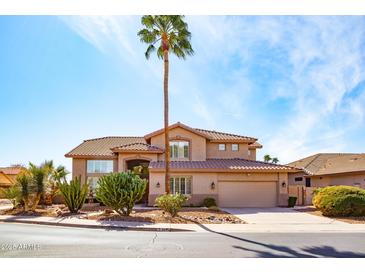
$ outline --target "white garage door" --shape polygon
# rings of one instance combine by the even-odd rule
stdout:
[[[220,182],[218,191],[219,193],[218,201],[220,207],[275,207],[277,204],[277,182],[236,182]]]

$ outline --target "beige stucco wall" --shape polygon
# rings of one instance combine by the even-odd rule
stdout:
[[[305,185],[305,180],[304,176],[307,174],[304,172],[299,172],[295,173],[291,173],[288,175],[288,179],[289,185]],[[295,181],[296,176],[297,177],[301,177],[303,178],[302,181]]]
[[[322,187],[332,185],[345,185],[354,186],[355,183],[360,184],[360,187],[365,188],[365,173],[361,173],[363,174],[354,174],[330,176],[321,176],[311,177],[311,186],[314,187]]]
[[[188,203],[199,204],[206,197],[214,197],[218,203],[218,195],[220,183],[225,182],[239,182],[276,183],[277,192],[277,206],[287,206],[288,190],[288,173],[212,173],[196,173],[192,172],[188,173],[182,173],[172,172],[172,176],[192,176],[192,194]],[[156,197],[165,193],[164,178],[164,172],[150,172],[149,204],[153,205]],[[215,185],[214,189],[210,188],[213,181]],[[156,186],[159,181],[160,187]],[[282,183],[286,183],[283,188]]]
[[[204,137],[200,136],[182,128],[178,127],[170,130],[169,135],[170,140],[186,140],[190,142],[190,160],[199,161],[206,160],[206,140]],[[162,133],[151,138],[151,144],[159,147],[163,149],[165,145],[164,138],[164,134]],[[161,154],[159,156],[159,160],[163,160],[165,155]]]
[[[172,172],[170,176],[192,176],[192,185],[191,191],[192,193],[187,203],[188,204],[200,205],[204,199],[204,198],[209,197],[215,198],[217,200],[217,173],[180,173]],[[156,197],[165,193],[164,174],[163,172],[150,172],[149,198],[149,205],[153,205]],[[211,182],[214,182],[216,187],[213,190],[211,187]],[[160,183],[160,187],[156,187],[158,182]]]
[[[249,159],[248,152],[248,144],[244,143],[239,143],[239,150],[237,151],[232,151],[231,146],[232,143],[228,143],[222,142],[221,143],[211,142],[207,141],[207,149],[206,154],[207,152],[207,158],[242,158]],[[224,151],[219,151],[218,148],[219,144],[225,144],[226,146],[226,150]]]
[[[256,149],[249,149],[250,155],[249,153],[248,159],[252,160],[256,160]]]
[[[81,176],[81,181],[82,183],[85,182],[86,178],[86,159],[77,159],[75,157],[72,161],[72,178],[73,178]]]
[[[121,172],[126,171],[127,169],[126,161],[130,160],[141,159],[151,161],[156,161],[159,159],[158,158],[157,154],[147,153],[119,153],[118,155],[117,166],[116,171]]]

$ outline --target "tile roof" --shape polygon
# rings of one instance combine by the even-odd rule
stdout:
[[[288,164],[290,166],[302,169],[307,173],[311,175],[324,175],[341,173],[354,172],[365,171],[365,154],[343,153],[319,153]]]
[[[215,140],[220,141],[218,140],[235,141],[241,141],[254,142],[257,140],[256,138],[240,135],[222,132],[210,130],[195,128],[193,129],[207,136],[207,138],[211,140]]]
[[[262,148],[263,147],[262,144],[261,144],[257,142],[254,143],[249,145],[249,148]]]
[[[116,147],[125,145],[133,143],[147,143],[143,137],[104,137],[100,138],[86,140],[78,146],[65,155],[66,157],[83,156],[113,156],[113,153],[111,149]]]
[[[150,139],[151,137],[164,132],[164,130],[160,129],[144,136],[145,137],[125,137],[121,136],[107,137],[86,140],[78,146],[70,151],[64,156],[69,157],[96,156],[111,157],[115,156],[114,151],[133,151],[164,152],[159,148],[154,146],[148,145],[146,140]],[[240,135],[221,132],[190,127],[178,122],[170,126],[170,128],[181,127],[194,133],[213,141],[228,141],[247,142],[253,148],[260,148],[263,146],[257,142],[256,138],[249,137]]]
[[[0,172],[1,172],[7,175],[16,175],[23,169],[20,167],[5,167],[1,168],[0,166]]]
[[[132,144],[127,144],[113,148],[112,147],[112,151],[135,151],[150,152],[154,152],[163,153],[164,151],[164,150],[156,146],[151,145],[146,143],[130,143]]]
[[[296,170],[293,168],[288,166],[269,163],[244,159],[235,158],[233,159],[208,159],[205,161],[171,161],[171,169],[207,169],[230,170],[271,170],[275,171],[282,170]],[[149,167],[151,169],[162,169],[166,166],[164,161],[151,161]]]

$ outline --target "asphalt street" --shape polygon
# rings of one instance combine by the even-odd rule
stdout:
[[[341,258],[365,257],[365,233],[227,233],[207,232],[203,233],[191,232],[151,232],[74,228],[59,227],[39,225],[0,223],[0,257],[130,257],[183,257],[188,258],[211,257],[279,257],[283,258],[290,257],[332,257]]]

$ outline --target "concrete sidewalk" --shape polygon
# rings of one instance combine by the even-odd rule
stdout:
[[[321,216],[317,216],[303,212],[297,211],[291,208],[286,208],[276,207],[274,208],[224,208],[221,209],[245,221],[250,224],[267,225],[304,225],[339,224],[346,224],[346,223],[329,218]]]
[[[365,232],[365,224],[350,224],[341,222],[318,224],[203,224],[180,224],[158,223],[158,224],[138,222],[106,221],[87,220],[74,217],[63,218],[51,217],[40,217],[18,216],[0,215],[0,222],[7,222],[33,224],[54,225],[59,226],[87,228],[110,229],[142,230],[147,231],[168,231],[177,232],[182,231],[189,232],[223,233],[234,232],[257,233],[267,233],[271,232],[276,233],[289,233],[304,232],[308,233],[331,232],[341,232],[345,233],[360,232]]]

